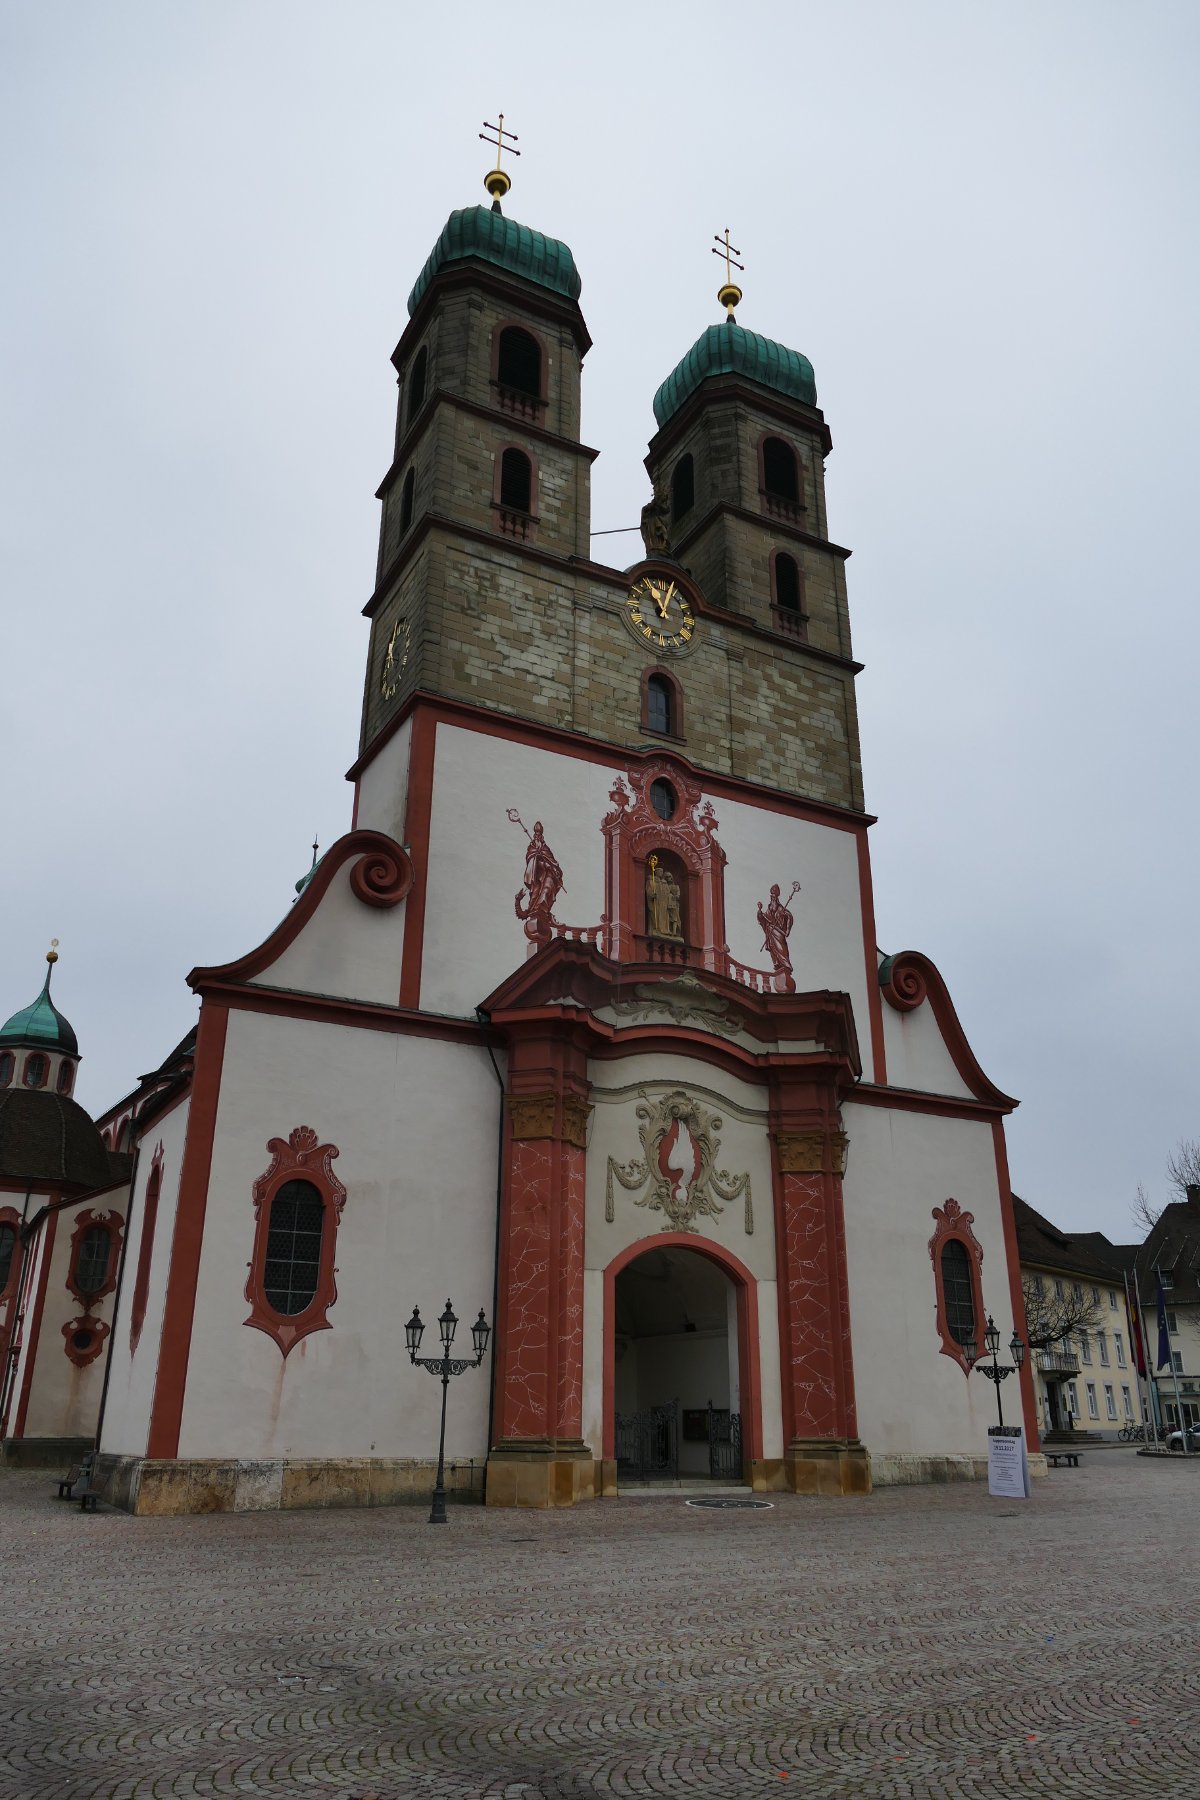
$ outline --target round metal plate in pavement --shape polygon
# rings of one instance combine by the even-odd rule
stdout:
[[[756,1510],[773,1508],[773,1503],[756,1499],[748,1499],[712,1497],[685,1500],[685,1504],[692,1507],[715,1510],[719,1509]]]

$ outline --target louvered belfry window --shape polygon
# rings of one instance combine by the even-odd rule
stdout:
[[[952,1338],[960,1345],[977,1339],[969,1257],[963,1244],[956,1239],[949,1239],[944,1243],[941,1253],[941,1266],[946,1325]]]
[[[310,1182],[292,1179],[283,1185],[272,1199],[265,1260],[263,1291],[268,1304],[279,1314],[291,1317],[303,1312],[314,1300],[318,1286],[324,1218],[324,1205],[320,1193]]]

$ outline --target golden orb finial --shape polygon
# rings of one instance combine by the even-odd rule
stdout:
[[[46,956],[46,960],[48,964],[52,965],[58,961],[58,954],[57,947],[60,941],[57,937],[51,938],[51,947]]]
[[[726,266],[726,279],[717,292],[718,301],[726,310],[728,322],[735,322],[734,310],[742,298],[742,291],[732,279],[732,268],[744,271],[744,265],[734,259],[742,253],[731,244],[729,230],[726,226],[723,236],[715,235],[713,253],[724,259]]]
[[[492,199],[494,209],[499,211],[499,202],[511,188],[511,178],[501,166],[503,150],[508,147],[511,155],[518,156],[522,153],[514,147],[518,140],[517,135],[505,130],[503,124],[504,114],[500,112],[496,126],[485,120],[485,130],[478,134],[481,140],[495,144],[497,152],[495,167],[485,176],[484,183],[485,189]],[[495,133],[495,137],[489,137],[487,133]]]

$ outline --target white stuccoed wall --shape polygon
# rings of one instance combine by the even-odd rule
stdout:
[[[349,879],[355,862],[351,857],[340,866],[315,913],[292,943],[267,967],[251,979],[255,984],[395,1006],[399,995],[407,900],[386,908],[365,906],[354,894]]]
[[[996,1421],[995,1388],[979,1374],[967,1379],[957,1362],[941,1353],[936,1321],[936,1290],[928,1243],[936,1228],[931,1209],[952,1197],[974,1215],[973,1230],[983,1249],[982,1280],[984,1301],[1006,1341],[1014,1329],[992,1131],[986,1123],[849,1104],[842,1109],[849,1145],[844,1191],[848,1275],[860,1437],[872,1453],[910,1455],[987,1454],[986,1429]],[[1019,1379],[1013,1375],[1004,1386],[1006,1422],[1021,1421]]]
[[[408,1363],[402,1326],[417,1303],[429,1327],[425,1347],[436,1353],[436,1319],[449,1293],[469,1347],[469,1328],[481,1305],[492,1322],[499,1090],[483,1048],[233,1011],[229,1019],[180,1447],[181,1457],[428,1457],[436,1454],[441,1385]],[[254,1235],[253,1183],[271,1164],[266,1142],[303,1124],[341,1149],[333,1169],[348,1191],[335,1252],[338,1296],[329,1314],[331,1329],[306,1337],[284,1358],[273,1339],[244,1323],[250,1309],[244,1294]],[[456,1379],[450,1398],[446,1454],[453,1459],[485,1455],[491,1356],[481,1369]]]
[[[378,830],[403,845],[407,796],[412,722],[406,719],[384,746],[377,752],[359,778],[356,828]]]
[[[111,1370],[101,1443],[102,1454],[145,1455],[160,1348],[160,1338],[190,1102],[190,1096],[148,1127],[138,1161],[120,1308],[111,1351]],[[129,1325],[145,1218],[145,1196],[156,1145],[163,1144],[162,1180],[149,1276],[146,1313],[136,1352],[130,1353]]]
[[[24,1431],[25,1437],[90,1436],[95,1428],[104,1369],[104,1351],[83,1368],[77,1367],[66,1354],[62,1325],[88,1315],[111,1326],[114,1296],[112,1291],[86,1308],[66,1285],[71,1261],[71,1241],[81,1213],[89,1212],[101,1217],[126,1212],[128,1190],[119,1188],[62,1209],[58,1214]],[[10,1425],[15,1419],[15,1408],[10,1415]]]
[[[970,1099],[973,1093],[958,1071],[944,1040],[929,1001],[911,1011],[903,1014],[887,1004],[883,1005],[884,1042],[889,1086]]]

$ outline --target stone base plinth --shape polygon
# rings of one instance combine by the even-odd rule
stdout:
[[[93,1485],[107,1503],[143,1515],[429,1504],[436,1476],[435,1461],[372,1458],[251,1460],[183,1459],[161,1460],[107,1455],[101,1457]],[[483,1496],[483,1461],[447,1465],[444,1478],[449,1502],[481,1503]]]
[[[986,1483],[988,1475],[988,1460],[986,1455],[951,1454],[931,1455],[909,1454],[874,1454],[870,1457],[872,1484],[879,1487],[898,1485],[939,1484],[977,1480]],[[1043,1453],[1029,1453],[1028,1460],[1031,1478],[1040,1479],[1047,1474],[1047,1462]]]
[[[54,1468],[65,1474],[69,1467],[76,1465],[94,1448],[92,1438],[62,1437],[20,1437],[0,1441],[0,1466],[19,1468]]]
[[[597,1466],[587,1445],[558,1443],[549,1445],[521,1446],[504,1443],[493,1450],[487,1464],[486,1501],[489,1506],[541,1509],[572,1506],[583,1500],[595,1498],[597,1491]],[[615,1464],[611,1464],[613,1488],[615,1493]]]
[[[856,1440],[796,1440],[788,1446],[783,1459],[783,1468],[787,1488],[799,1494],[836,1495],[865,1495],[871,1493],[872,1481],[870,1460],[864,1446]]]

